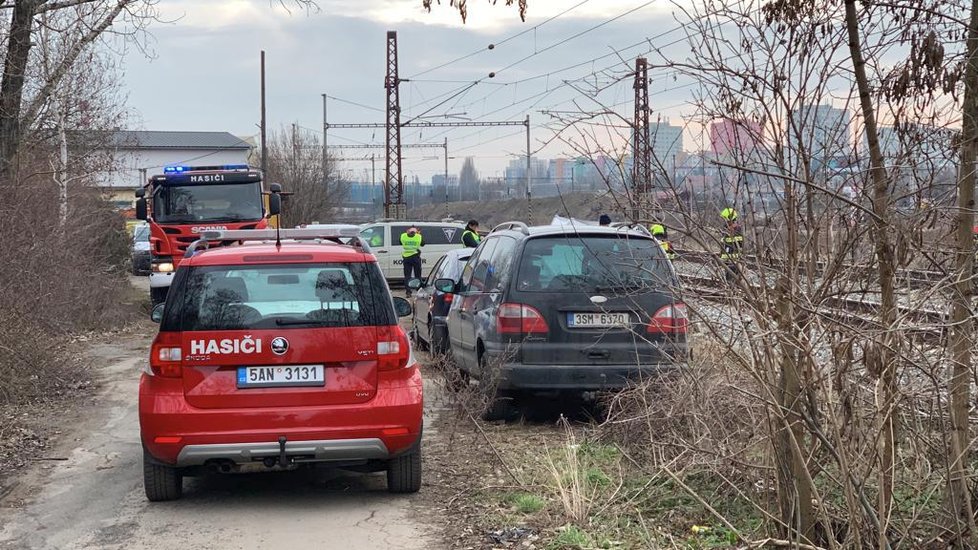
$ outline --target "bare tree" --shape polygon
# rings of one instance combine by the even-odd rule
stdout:
[[[458,10],[464,23],[467,19],[468,0],[449,0],[449,5]],[[505,0],[505,6],[511,6],[517,4],[521,20],[525,21],[528,4],[528,0]],[[441,0],[422,0],[422,5],[426,10],[430,11],[433,3],[441,4]],[[495,6],[497,0],[486,0]]]
[[[283,223],[289,225],[316,222],[327,223],[335,219],[349,192],[348,182],[340,180],[335,161],[330,157],[323,163],[323,148],[318,136],[310,132],[304,132],[294,125],[290,129],[284,128],[274,133],[268,141],[268,166],[267,181],[281,183],[286,191],[292,194],[283,201]],[[322,173],[325,165],[326,173]]]
[[[466,201],[470,201],[479,200],[480,192],[480,182],[478,173],[476,169],[473,157],[466,157],[459,176],[459,181],[461,200]]]

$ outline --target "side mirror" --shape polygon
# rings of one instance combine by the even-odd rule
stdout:
[[[421,288],[422,284],[422,280],[415,278],[413,278],[408,281],[406,286],[411,289],[414,290]]]
[[[268,217],[279,215],[281,212],[282,203],[281,200],[281,195],[273,192],[269,197],[268,206]]]
[[[393,297],[396,314],[397,313],[398,317],[405,317],[411,315],[412,311],[412,306],[405,298],[401,297]]]
[[[456,283],[453,279],[443,278],[434,280],[434,288],[440,292],[447,293],[455,293]]]
[[[135,215],[138,220],[147,220],[148,218],[147,202],[146,198],[137,198],[135,205]]]
[[[144,188],[140,188],[135,190],[135,197],[138,198],[143,198],[145,195],[145,190]]]
[[[151,320],[156,323],[160,323],[162,321],[165,307],[165,303],[159,303],[152,308],[151,315]]]

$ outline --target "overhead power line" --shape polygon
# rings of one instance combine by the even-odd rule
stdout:
[[[428,69],[427,69],[408,78],[412,80],[415,78],[443,68],[463,60],[470,58],[483,52],[492,50],[499,46],[528,33],[533,32],[545,25],[566,14],[591,1],[592,0],[582,0],[582,1],[538,24],[504,39],[503,40],[449,61]]]

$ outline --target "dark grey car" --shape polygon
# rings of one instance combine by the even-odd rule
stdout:
[[[578,392],[621,389],[630,381],[685,363],[688,356],[686,334],[688,322],[675,271],[658,244],[644,228],[561,226],[528,227],[516,222],[496,227],[473,254],[458,280],[439,279],[434,286],[457,293],[446,318],[451,350],[461,370],[479,380],[491,380],[502,393],[563,390]]]
[[[149,225],[144,223],[138,225],[134,228],[131,246],[131,261],[132,273],[135,275],[149,275],[151,271],[150,230]]]
[[[443,292],[434,287],[434,281],[438,279],[449,279],[456,280],[460,277],[463,267],[474,251],[471,247],[450,251],[441,257],[436,263],[427,277],[421,281],[416,291],[413,307],[413,328],[412,335],[416,342],[429,347],[435,353],[445,353],[448,349],[448,342],[446,324],[446,316],[454,297],[452,293]]]

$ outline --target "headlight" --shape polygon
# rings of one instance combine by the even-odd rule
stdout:
[[[162,273],[168,273],[174,271],[174,267],[172,262],[165,262],[161,263],[153,264],[153,270]]]

